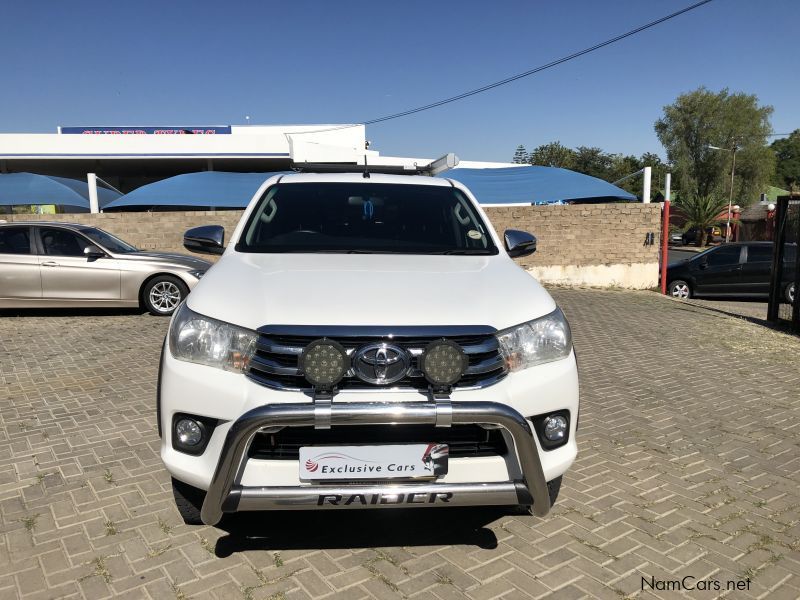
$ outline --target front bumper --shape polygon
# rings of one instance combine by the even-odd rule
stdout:
[[[465,402],[438,399],[424,402],[356,402],[327,404],[303,403],[269,404],[252,409],[236,420],[228,430],[201,512],[202,521],[210,526],[218,523],[224,513],[248,510],[299,510],[313,508],[337,508],[496,505],[531,504],[536,515],[545,516],[550,510],[549,494],[534,436],[527,420],[513,408],[496,402]],[[452,424],[491,424],[504,428],[512,438],[522,477],[513,481],[477,483],[382,483],[284,486],[244,486],[240,484],[249,446],[258,431],[312,425],[320,427],[384,424],[420,424],[448,427]]]

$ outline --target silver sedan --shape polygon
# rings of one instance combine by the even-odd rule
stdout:
[[[93,306],[98,307],[143,307],[155,315],[170,315],[211,265],[208,261],[186,255],[143,251],[98,228],[78,224],[41,222],[0,223],[0,308],[57,307]]]

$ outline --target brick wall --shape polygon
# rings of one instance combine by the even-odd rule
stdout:
[[[486,208],[487,213],[499,235],[506,229],[519,229],[530,232],[537,236],[537,253],[520,260],[521,265],[528,267],[547,265],[606,265],[622,263],[644,263],[658,261],[659,244],[645,245],[646,233],[654,232],[656,243],[659,239],[661,213],[660,204],[600,204],[596,205],[578,205]]]
[[[0,219],[20,221],[26,220],[55,221],[78,223],[99,227],[144,250],[158,250],[187,253],[182,244],[182,237],[186,229],[202,225],[222,225],[226,231],[226,237],[232,233],[241,216],[243,211],[230,211],[145,212],[126,212],[91,214],[31,215],[0,215]]]
[[[589,285],[643,288],[657,286],[661,211],[659,204],[602,204],[594,205],[507,207],[487,207],[486,211],[499,235],[506,229],[520,229],[533,233],[538,239],[537,252],[518,261],[542,281],[573,285]],[[211,224],[222,225],[230,236],[243,211],[193,211],[189,212],[153,212],[52,215],[0,215],[0,220],[48,220],[69,221],[98,226],[145,250],[162,250],[183,252],[182,237],[184,230],[195,226]],[[654,233],[654,244],[644,245],[647,233]]]

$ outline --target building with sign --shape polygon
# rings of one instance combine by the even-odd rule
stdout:
[[[593,201],[634,200],[634,196],[601,180],[564,170],[497,163],[458,161],[452,154],[441,159],[383,156],[371,147],[363,124],[319,125],[208,125],[191,123],[186,125],[140,126],[95,126],[59,127],[57,134],[0,133],[0,175],[24,173],[83,181],[93,212],[104,206],[96,190],[108,187],[122,194],[184,174],[214,171],[235,174],[285,171],[306,163],[336,163],[405,168],[439,165],[434,171],[460,166],[460,174],[453,172],[453,178],[466,177],[474,189],[483,191],[478,197],[482,203],[549,203],[576,200]],[[15,201],[13,189],[1,203],[9,206],[29,204]],[[492,174],[480,171],[492,167]],[[46,199],[41,204],[55,204]]]
[[[212,170],[238,172],[256,172],[287,170],[292,162],[363,162],[365,155],[369,162],[381,160],[377,152],[368,150],[364,125],[240,126],[212,126],[190,124],[190,126],[60,127],[58,133],[48,134],[14,133],[0,134],[0,173],[15,173],[26,172],[85,180],[91,172],[124,193],[148,183],[184,173]]]

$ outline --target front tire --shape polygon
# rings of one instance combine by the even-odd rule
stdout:
[[[177,277],[169,275],[164,275],[155,277],[147,282],[142,291],[142,298],[144,306],[150,313],[156,316],[170,316],[178,306],[185,298],[189,292],[188,288],[184,282]]]
[[[692,292],[689,283],[683,280],[674,280],[668,284],[668,292],[673,297],[682,300],[690,299],[692,296]]]
[[[198,525],[202,524],[201,515],[201,510],[206,492],[173,478],[172,479],[172,487],[174,499],[179,512],[185,524],[190,525]]]

